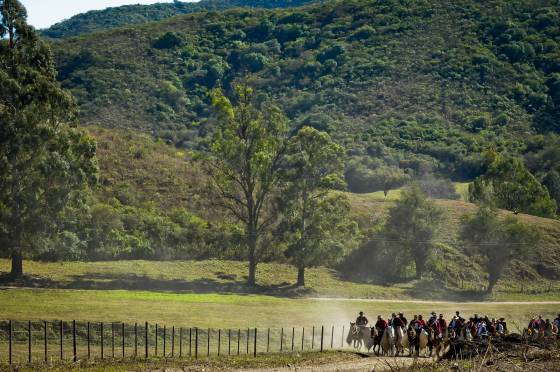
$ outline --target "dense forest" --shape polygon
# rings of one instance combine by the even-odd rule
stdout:
[[[510,2],[373,1],[353,0],[282,10],[237,10],[191,14],[153,23],[53,42],[60,82],[76,96],[80,106],[82,122],[142,130],[173,143],[181,149],[205,150],[214,129],[210,116],[208,90],[220,86],[229,91],[232,82],[244,76],[259,90],[259,100],[274,100],[284,109],[295,128],[307,125],[329,132],[338,143],[345,146],[351,159],[346,168],[346,177],[351,191],[366,192],[401,186],[409,180],[433,173],[457,180],[472,180],[487,171],[482,153],[490,147],[509,156],[525,157],[532,174],[549,186],[550,194],[558,195],[557,153],[553,150],[557,142],[559,95],[559,17],[555,1],[543,2],[517,1],[514,7]]]

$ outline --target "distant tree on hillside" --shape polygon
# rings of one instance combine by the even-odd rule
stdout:
[[[481,205],[476,214],[464,216],[461,234],[461,239],[466,245],[470,254],[482,258],[482,265],[488,275],[488,283],[487,292],[491,293],[494,287],[502,275],[504,270],[513,259],[525,259],[530,255],[539,239],[539,235],[534,228],[522,223],[517,219],[511,216],[504,219],[499,218],[498,211],[489,205]]]
[[[345,185],[343,177],[344,161],[344,149],[333,142],[328,134],[306,126],[301,129],[291,140],[288,149],[286,175],[288,186],[283,198],[284,210],[284,218],[281,228],[288,241],[288,248],[285,253],[298,270],[297,286],[305,286],[305,268],[331,262],[342,256],[345,245],[357,231],[357,225],[350,218],[350,205],[348,199],[342,195],[329,195],[330,190],[343,188]]]
[[[475,180],[469,187],[470,200],[477,202],[486,202],[494,204],[496,207],[510,210],[516,212],[522,212],[544,217],[555,217],[556,211],[556,203],[550,196],[547,190],[526,168],[522,160],[518,158],[507,157],[492,150],[485,153],[486,172]]]
[[[218,123],[218,127],[211,145],[212,156],[207,163],[212,182],[212,186],[218,197],[218,204],[229,212],[244,225],[247,245],[247,254],[249,261],[248,285],[256,285],[256,269],[259,258],[259,246],[260,238],[275,221],[277,214],[273,209],[274,199],[281,180],[280,161],[285,151],[287,139],[287,120],[278,108],[268,105],[260,105],[255,102],[253,89],[243,85],[235,85],[236,96],[233,104],[219,89],[212,92],[212,101]]]
[[[427,196],[417,184],[413,184],[409,189],[404,191],[401,197],[389,211],[389,215],[386,222],[383,235],[386,241],[386,246],[391,248],[390,254],[400,258],[394,260],[402,263],[411,260],[415,263],[416,278],[420,279],[425,270],[428,259],[433,250],[435,237],[442,221],[443,211],[437,206]]]
[[[0,236],[12,259],[11,277],[18,278],[23,275],[23,256],[38,244],[40,234],[55,231],[57,219],[68,205],[81,199],[84,188],[95,183],[97,171],[95,141],[81,131],[70,128],[66,123],[73,121],[76,107],[73,97],[60,88],[55,78],[56,72],[49,47],[37,37],[33,28],[26,24],[26,9],[16,0],[0,0],[1,21],[0,26]]]

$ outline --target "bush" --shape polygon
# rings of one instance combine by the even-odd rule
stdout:
[[[184,43],[182,36],[175,32],[167,32],[159,37],[154,44],[154,47],[158,49],[170,49],[182,46]]]

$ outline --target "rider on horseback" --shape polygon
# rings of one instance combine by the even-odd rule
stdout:
[[[387,321],[383,319],[381,315],[378,315],[377,320],[377,322],[375,323],[375,327],[377,330],[381,335],[388,326],[388,322]]]
[[[417,330],[420,329],[425,329],[427,328],[427,324],[426,323],[423,319],[423,317],[420,313],[420,315],[418,315],[418,319],[415,321],[414,326]]]
[[[369,320],[365,317],[363,312],[361,311],[360,310],[359,315],[356,320],[356,325],[359,326],[366,326],[369,322]]]
[[[400,327],[405,329],[406,325],[402,319],[394,313],[393,312],[390,325],[396,330]]]

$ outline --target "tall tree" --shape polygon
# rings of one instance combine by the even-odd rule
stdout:
[[[351,240],[351,235],[356,232],[356,225],[349,217],[350,206],[347,198],[342,195],[329,195],[330,190],[345,188],[343,173],[344,165],[344,148],[333,142],[328,134],[309,127],[302,127],[290,141],[286,165],[286,172],[288,187],[284,198],[284,220],[281,226],[288,239],[288,248],[285,253],[298,269],[297,286],[305,286],[305,268],[327,263],[342,255],[345,243]]]
[[[96,182],[97,167],[95,157],[96,146],[94,141],[81,131],[71,128],[66,124],[73,121],[76,107],[73,97],[58,86],[52,57],[49,47],[38,38],[33,28],[26,24],[26,9],[16,0],[0,0],[1,21],[0,28],[0,233],[12,259],[11,277],[16,278],[23,276],[23,259],[25,252],[33,248],[38,234],[53,229],[59,215],[70,202],[78,202],[81,196],[80,190]]]
[[[262,236],[275,221],[277,214],[274,208],[275,195],[281,182],[280,162],[285,151],[287,140],[287,121],[281,110],[271,105],[255,103],[253,90],[249,87],[236,84],[234,105],[219,89],[212,92],[212,101],[218,123],[218,127],[211,146],[212,157],[207,163],[213,187],[218,196],[220,206],[232,213],[234,217],[244,225],[247,245],[249,265],[248,285],[256,285],[256,270],[260,249],[259,244]]]
[[[466,244],[471,255],[481,256],[483,266],[488,275],[488,283],[487,292],[491,293],[494,287],[502,275],[504,270],[514,258],[525,259],[529,256],[539,239],[539,233],[532,228],[522,223],[516,218],[509,216],[505,219],[500,219],[497,210],[488,204],[480,206],[476,214],[465,216],[461,233],[461,240]]]
[[[516,212],[521,212],[546,217],[555,217],[556,211],[556,203],[550,196],[547,189],[529,172],[521,159],[504,156],[493,150],[488,150],[485,154],[486,172],[475,180],[469,187],[469,192],[471,200],[478,202],[490,203],[499,208],[503,208]]]
[[[434,244],[434,240],[441,224],[443,213],[441,209],[430,199],[426,195],[417,184],[413,184],[408,190],[403,191],[401,197],[390,210],[388,218],[385,224],[384,235],[387,242],[392,247],[393,255],[400,256],[398,262],[406,262],[406,256],[413,260],[415,264],[416,278],[420,279],[425,270],[427,261],[433,250]]]

